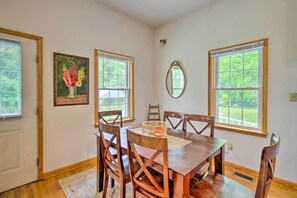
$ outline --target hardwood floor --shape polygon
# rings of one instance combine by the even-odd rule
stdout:
[[[31,183],[15,189],[4,192],[0,194],[0,198],[64,198],[65,196],[63,191],[59,184],[58,180],[78,173],[89,169],[96,166],[94,162],[93,164],[82,167],[50,178],[42,181],[36,182]],[[286,185],[278,179],[275,179],[270,190],[268,197],[271,198],[297,198],[297,188],[295,184],[290,185],[289,183]],[[234,165],[235,164],[226,163],[226,176],[234,180],[255,191],[255,186],[256,188],[257,181],[250,182],[233,175],[233,172],[236,171],[256,178],[257,176],[256,172]]]
[[[96,167],[96,163],[93,163],[93,164],[81,167],[76,169],[56,176],[40,181],[31,183],[5,192],[0,194],[0,198],[64,198],[66,197],[58,181],[63,178],[73,175],[91,168]]]

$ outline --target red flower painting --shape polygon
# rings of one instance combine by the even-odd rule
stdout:
[[[62,71],[63,69],[63,79],[67,87],[74,86],[76,86],[76,84],[78,80],[76,72],[77,72],[77,66],[75,65],[72,66],[70,70],[70,71],[66,69],[66,67],[64,64]]]

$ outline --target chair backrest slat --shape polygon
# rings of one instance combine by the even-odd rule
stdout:
[[[184,118],[183,129],[183,130],[187,131],[188,130],[187,125],[189,124],[197,134],[202,134],[209,126],[210,128],[210,137],[214,137],[214,117],[212,116],[201,115],[195,114],[185,114]],[[201,129],[199,130],[194,126],[193,122],[205,123],[205,126]]]
[[[107,111],[99,111],[98,114],[99,123],[100,121],[106,124],[112,125],[116,125],[118,121],[120,127],[123,127],[122,120],[122,110],[111,110]],[[115,118],[111,118],[110,120],[110,116],[115,116]],[[105,118],[108,117],[108,119]]]
[[[259,175],[257,187],[255,195],[255,198],[265,198],[267,195],[269,191],[272,181],[274,177],[276,162],[276,156],[277,156],[279,152],[280,142],[280,138],[278,134],[277,133],[273,133],[271,137],[270,144],[269,146],[264,147],[262,151]]]
[[[178,129],[176,128],[180,126],[181,125],[182,127],[184,119],[184,115],[183,113],[168,111],[164,111],[164,116],[162,117],[164,117],[163,121],[166,122],[167,120],[170,124],[170,126],[174,129]],[[173,119],[175,119],[177,123],[174,123]]]
[[[147,197],[157,196],[160,197],[164,197],[169,198],[169,184],[168,161],[168,146],[166,138],[158,138],[146,136],[139,134],[135,133],[128,129],[127,131],[128,145],[128,150],[129,164],[131,179],[134,191],[136,191]],[[155,159],[162,154],[163,160],[163,172],[162,170],[163,178],[163,186],[160,186],[158,182],[154,176],[150,172],[150,167],[154,162]],[[153,150],[153,153],[150,158],[145,160],[139,155],[138,151],[141,147],[145,147]],[[135,170],[133,163],[133,158],[135,158],[140,166],[140,169]],[[148,178],[149,182],[144,182],[143,177]]]

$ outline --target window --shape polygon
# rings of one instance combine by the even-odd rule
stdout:
[[[133,72],[134,58],[132,57],[116,54],[99,50],[95,50],[95,61],[96,65],[95,74],[96,97],[95,112],[96,126],[98,122],[97,112],[103,110],[122,110],[123,120],[134,120],[133,93]]]
[[[21,82],[21,46],[18,42],[0,39],[0,118],[3,119],[13,117],[18,117],[22,115],[22,97],[21,89],[22,91]]]
[[[267,51],[268,39],[266,39],[248,43],[209,51],[209,114],[215,117],[216,122],[214,127],[233,131],[262,136],[266,136],[267,114]]]

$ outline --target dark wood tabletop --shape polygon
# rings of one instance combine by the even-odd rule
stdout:
[[[192,141],[190,143],[184,146],[177,148],[168,150],[169,168],[169,178],[173,180],[174,186],[174,197],[189,197],[190,184],[190,180],[201,167],[210,159],[214,157],[215,161],[215,171],[221,174],[224,174],[224,146],[228,141],[223,139],[217,138],[213,138],[206,136],[178,130],[168,128],[168,135]],[[121,130],[121,141],[123,153],[126,153],[127,149],[127,141],[126,128],[128,127],[123,127]],[[146,158],[150,158],[153,153],[153,151],[144,147],[139,153],[142,157]],[[103,175],[102,170],[103,170],[100,163],[100,158],[98,161],[98,177],[97,190],[101,191],[100,186],[100,180],[104,179],[99,175]],[[162,170],[162,159],[161,155],[157,158],[154,161],[156,165],[155,170]],[[98,148],[99,152],[100,154],[100,148]],[[100,141],[97,141],[99,145]]]

